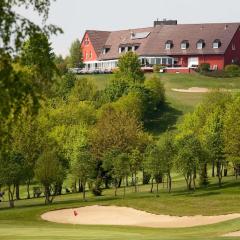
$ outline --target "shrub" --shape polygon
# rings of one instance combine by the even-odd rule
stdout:
[[[240,66],[233,64],[229,65],[228,64],[225,68],[225,71],[228,72],[233,72],[240,71]]]
[[[208,63],[204,63],[200,64],[198,71],[199,69],[199,72],[206,72],[210,71],[210,64]]]
[[[159,73],[161,68],[161,66],[159,65],[154,65],[153,68],[153,72],[155,73]]]

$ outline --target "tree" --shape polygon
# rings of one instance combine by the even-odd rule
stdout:
[[[130,168],[128,154],[124,153],[123,153],[118,150],[111,149],[111,150],[106,153],[104,157],[103,166],[104,169],[110,172],[114,180],[115,194],[116,197],[117,195],[117,190],[120,185],[120,182],[129,175],[130,171]],[[125,196],[125,187],[126,183],[124,186],[124,198]]]
[[[171,192],[172,186],[172,181],[171,172],[174,164],[175,156],[175,150],[174,137],[171,132],[166,132],[163,136],[161,140],[159,141],[157,145],[159,149],[159,155],[161,163],[163,173],[166,174],[167,178],[168,191]]]
[[[28,67],[30,71],[32,71],[35,84],[34,83],[35,92],[47,92],[52,83],[52,80],[55,72],[57,71],[55,63],[55,56],[52,50],[51,45],[48,40],[47,36],[41,33],[36,33],[29,38],[23,45],[21,56],[21,64]]]
[[[118,71],[116,75],[117,78],[120,79],[125,80],[132,83],[142,83],[144,80],[144,74],[142,70],[141,71],[141,66],[140,61],[137,54],[131,51],[130,51],[120,57],[118,63]]]
[[[195,135],[190,132],[185,132],[187,133],[180,134],[176,136],[176,159],[175,164],[177,171],[178,171],[183,174],[184,177],[186,182],[187,188],[189,190],[194,189],[195,191],[196,184],[195,182],[197,174],[197,170],[199,169],[200,164],[204,159],[205,158],[203,149],[200,142]]]
[[[96,124],[90,135],[90,140],[93,152],[96,157],[99,158],[103,157],[109,149],[113,149],[118,150],[125,153],[129,153],[132,149],[138,146],[140,135],[142,132],[142,126],[134,115],[131,115],[126,112],[117,110],[112,107],[113,106],[108,106],[102,111]]]
[[[154,178],[157,186],[157,195],[159,191],[159,184],[162,180],[163,176],[163,170],[162,161],[158,146],[155,144],[150,144],[147,148],[146,150],[144,162],[144,170],[151,175],[152,180],[151,193],[153,190],[153,182]]]
[[[69,66],[72,68],[80,68],[84,67],[83,60],[82,52],[81,48],[81,44],[79,40],[78,39],[76,40],[71,44],[70,51],[69,62]]]
[[[59,159],[59,152],[56,147],[55,144],[49,142],[47,143],[50,144],[45,146],[43,151],[39,157],[36,163],[35,168],[35,173],[36,179],[40,181],[44,187],[45,200],[45,204],[51,204],[54,198],[53,190],[54,191],[55,184],[62,181],[65,177],[65,173],[64,168],[61,163]]]
[[[71,167],[71,171],[75,177],[76,177],[80,180],[82,187],[83,195],[83,199],[85,202],[86,196],[85,197],[86,189],[85,191],[87,180],[92,176],[92,172],[93,172],[96,166],[96,164],[91,155],[88,149],[84,148],[79,149],[78,147],[74,152],[74,155]]]
[[[223,127],[224,127],[223,122],[223,113],[222,108],[219,107],[214,110],[214,112],[209,115],[206,122],[205,129],[205,138],[206,144],[210,158],[215,160],[217,167],[217,175],[219,182],[219,186],[221,186],[222,179],[223,175],[223,170],[224,166],[226,163],[224,150]]]
[[[153,75],[152,77],[146,79],[144,83],[145,87],[150,90],[151,97],[153,102],[154,108],[158,109],[160,106],[160,105],[164,103],[165,99],[165,91],[164,86],[160,79],[157,75]]]
[[[50,4],[51,0],[45,0],[41,1],[37,0],[2,0],[0,6],[0,41],[2,45],[0,52],[0,102],[5,104],[0,104],[0,121],[5,121],[8,116],[14,112],[13,109],[20,109],[25,102],[26,96],[33,98],[35,103],[37,103],[35,96],[36,87],[35,86],[37,83],[23,77],[21,71],[15,71],[12,65],[13,61],[11,54],[16,52],[21,49],[24,40],[36,34],[36,33],[55,34],[62,30],[53,25],[46,25],[46,21],[48,17]],[[28,19],[22,16],[16,11],[19,6],[28,8],[33,7],[35,12],[37,12],[43,20],[43,27],[37,25]]]
[[[5,152],[1,152],[0,155],[0,184],[6,185],[7,187],[8,193],[9,205],[12,209],[14,206],[14,199],[16,183],[20,183],[19,182],[23,177],[24,170],[23,157],[20,155],[13,152],[9,152],[6,154]]]
[[[230,102],[227,107],[227,110],[224,116],[223,132],[224,144],[225,149],[224,150],[226,154],[227,160],[232,162],[233,165],[236,178],[237,178],[240,173],[240,150],[239,152],[240,146],[240,127],[239,123],[240,109],[240,98],[238,95],[231,104]]]
[[[131,174],[132,172],[132,184],[133,184],[135,188],[135,192],[137,192],[137,172],[141,170],[142,165],[143,161],[143,155],[139,150],[138,148],[134,148],[129,155],[130,169]]]

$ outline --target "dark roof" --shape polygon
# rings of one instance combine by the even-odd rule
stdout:
[[[88,35],[94,48],[97,55],[98,56],[100,56],[101,52],[101,51],[107,40],[111,32],[107,31],[88,30],[85,32],[89,34]]]
[[[133,29],[109,32],[89,31],[89,35],[91,42],[95,45],[98,52],[99,60],[115,59],[119,58],[119,46],[131,46],[135,44],[140,46],[139,47],[136,52],[141,56],[161,56],[188,55],[211,54],[224,54],[240,25],[239,23],[218,23],[214,24],[189,24],[167,25],[163,25],[147,28]],[[131,37],[133,33],[146,33],[150,33],[146,38],[136,39]],[[212,46],[215,39],[221,40],[221,47],[215,50]],[[189,42],[189,46],[186,50],[182,50],[180,46],[183,40],[187,40]],[[205,45],[203,49],[199,50],[197,49],[196,45],[199,40],[204,40]],[[110,50],[105,54],[100,54],[104,45],[111,46]],[[167,41],[172,41],[173,47],[169,50],[164,49]]]

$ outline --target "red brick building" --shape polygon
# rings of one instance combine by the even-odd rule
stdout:
[[[151,67],[156,64],[160,64],[166,66],[169,72],[181,71],[186,73],[191,68],[196,67],[202,63],[209,63],[212,70],[221,70],[228,64],[240,62],[240,23],[194,24],[177,24],[177,21],[167,20],[163,21],[155,21],[153,27],[115,31],[99,31],[87,30],[83,38],[81,45],[84,58],[85,70],[89,71],[100,70],[110,70],[117,67],[117,62],[120,56],[128,51],[135,51],[138,55],[143,67]]]

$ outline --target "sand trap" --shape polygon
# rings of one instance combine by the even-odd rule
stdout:
[[[185,93],[206,93],[210,91],[210,90],[206,88],[192,87],[191,88],[185,89],[177,89],[173,88],[172,91],[180,92]]]
[[[231,237],[240,237],[240,231],[236,231],[236,232],[229,233],[222,236]]]
[[[138,226],[143,227],[166,228],[177,228],[190,227],[202,225],[212,224],[233,219],[240,218],[240,214],[233,214],[214,216],[186,216],[182,217],[163,215],[157,215],[137,210],[132,208],[111,206],[89,206],[73,209],[67,209],[48,212],[43,214],[41,217],[45,220],[58,223],[76,224],[89,225],[119,225]],[[74,210],[77,215],[74,215]]]

